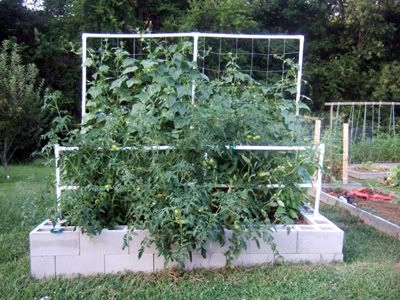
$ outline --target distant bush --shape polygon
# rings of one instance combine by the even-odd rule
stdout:
[[[374,162],[400,162],[400,136],[381,135],[374,138],[350,145],[350,152],[351,162],[356,163],[360,163],[369,161]]]

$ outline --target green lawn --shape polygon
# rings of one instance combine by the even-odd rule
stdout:
[[[392,239],[363,224],[346,213],[330,207],[322,207],[323,213],[345,231],[345,263],[330,265],[270,265],[248,269],[236,268],[209,272],[202,270],[182,273],[178,271],[153,274],[134,274],[115,276],[101,276],[68,280],[56,279],[37,281],[31,279],[29,273],[28,232],[45,217],[47,208],[53,206],[54,196],[52,169],[37,164],[11,166],[11,180],[0,179],[0,299],[37,299],[46,295],[54,299],[146,299],[150,298],[185,299],[400,299],[400,241]]]

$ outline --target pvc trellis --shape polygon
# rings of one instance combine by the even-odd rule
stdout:
[[[119,34],[87,33],[82,34],[82,101],[81,106],[83,122],[86,110],[87,76],[86,60],[87,58],[87,40],[92,38],[103,39],[107,39],[111,38],[118,39],[175,38],[189,38],[193,40],[193,61],[197,62],[200,50],[198,48],[199,43],[199,38],[218,38],[221,46],[222,39],[236,40],[236,46],[239,40],[250,40],[252,45],[251,56],[251,62],[250,75],[252,71],[254,55],[253,50],[253,45],[255,40],[268,40],[268,53],[262,55],[267,55],[267,62],[271,55],[269,52],[269,47],[272,40],[284,40],[284,50],[283,54],[285,54],[285,40],[297,40],[299,43],[297,67],[296,88],[296,115],[299,115],[299,105],[301,89],[301,82],[303,58],[304,35],[257,35],[235,34],[227,34],[205,33],[193,32],[191,33],[174,33],[152,34]],[[280,151],[284,152],[293,151],[317,151],[318,155],[318,168],[316,181],[297,184],[303,188],[315,188],[316,192],[314,212],[315,217],[319,217],[319,211],[320,195],[322,183],[322,172],[325,149],[325,145],[321,144],[316,146],[275,146],[271,145],[263,146],[246,145],[226,146],[237,151]],[[58,145],[54,145],[56,173],[56,182],[57,212],[61,218],[61,196],[63,191],[68,190],[77,190],[80,186],[68,185],[62,185],[60,165],[60,156],[62,152],[69,151],[78,151],[79,147],[65,147]],[[161,146],[155,145],[144,147],[148,151],[161,151],[170,150],[174,148],[173,146]],[[195,102],[196,93],[195,89],[196,83],[193,81],[191,100],[193,105]],[[279,183],[264,185],[268,188],[281,188],[285,186]],[[135,147],[124,147],[119,151],[134,151]],[[268,77],[269,72],[275,72],[267,69],[266,76]],[[203,57],[203,73],[205,67]],[[284,70],[282,65],[282,78]]]
[[[199,39],[204,38],[210,38],[219,39],[219,53],[218,60],[221,56],[221,45],[223,40],[235,40],[237,45],[239,40],[251,40],[251,50],[248,54],[251,58],[250,74],[257,71],[253,69],[254,58],[258,56],[267,56],[267,70],[261,71],[266,73],[267,77],[269,73],[276,72],[282,72],[282,79],[284,71],[284,64],[282,64],[282,70],[268,70],[270,59],[273,59],[273,53],[270,53],[270,48],[271,41],[283,40],[283,59],[287,53],[285,48],[287,40],[298,41],[298,51],[292,52],[298,55],[297,67],[296,90],[296,115],[299,115],[299,104],[301,92],[302,69],[303,63],[304,35],[265,35],[243,34],[231,34],[209,33],[191,32],[189,33],[171,33],[149,34],[118,34],[96,33],[82,33],[82,107],[81,105],[82,123],[84,119],[86,108],[87,76],[86,60],[87,58],[87,45],[88,39],[132,39],[136,42],[136,39],[154,39],[177,38],[188,38],[193,40],[193,61],[197,62],[201,52],[205,53],[206,49],[202,50],[198,48],[199,44]],[[267,53],[254,53],[254,41],[261,40],[268,41]],[[195,82],[192,83],[192,95],[191,99],[193,104],[195,101]],[[203,60],[203,72],[204,70],[204,58]]]
[[[312,181],[307,183],[298,183],[299,186],[303,188],[315,188],[316,192],[314,210],[314,216],[319,217],[319,212],[320,196],[322,184],[322,173],[325,148],[324,143],[316,146],[274,146],[250,145],[224,146],[228,149],[233,149],[237,151],[280,151],[284,152],[293,151],[317,151],[318,157],[318,161],[317,178],[315,182]],[[56,173],[56,184],[57,206],[58,215],[61,216],[61,195],[64,190],[77,190],[80,186],[64,185],[61,184],[60,159],[60,153],[66,151],[76,151],[80,149],[77,147],[63,147],[59,145],[54,145]],[[145,147],[145,151],[160,151],[173,150],[173,146],[156,146],[149,146]],[[274,184],[263,185],[267,188],[282,188],[284,185],[278,183]],[[121,151],[135,151],[135,148],[131,147],[122,147]]]

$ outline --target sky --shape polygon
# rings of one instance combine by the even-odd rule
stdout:
[[[24,6],[25,6],[30,9],[35,10],[40,10],[44,7],[42,6],[43,0],[24,0]]]

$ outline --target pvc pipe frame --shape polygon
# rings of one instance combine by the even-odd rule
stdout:
[[[304,35],[268,35],[246,34],[232,34],[210,33],[190,32],[192,33],[170,33],[148,34],[122,34],[100,33],[82,33],[82,92],[81,113],[82,122],[83,124],[86,110],[87,76],[86,62],[87,58],[87,38],[150,38],[183,37],[188,37],[193,38],[193,61],[196,62],[198,55],[198,41],[199,37],[210,38],[245,39],[265,39],[270,40],[275,39],[284,39],[299,40],[299,56],[297,77],[296,90],[296,116],[299,116],[299,105],[301,90],[301,83],[303,62],[304,42]],[[192,90],[191,101],[193,105],[195,102],[195,83],[193,80],[192,85]]]
[[[316,191],[314,211],[314,217],[319,218],[319,211],[320,197],[322,186],[322,173],[325,150],[325,144],[320,144],[315,146],[274,146],[270,145],[266,146],[242,145],[232,146],[226,145],[226,149],[231,149],[239,151],[300,151],[317,150],[318,156],[318,167],[316,183],[303,183],[297,184],[303,188],[308,188],[315,187]],[[63,147],[57,144],[54,147],[55,158],[56,176],[56,185],[57,211],[59,216],[61,219],[61,195],[63,190],[75,190],[79,188],[79,186],[65,186],[61,185],[60,164],[60,153],[64,151],[75,151],[79,150],[79,147]],[[144,147],[144,151],[160,151],[173,150],[174,146],[156,146],[148,146]],[[280,184],[269,184],[264,186],[267,188],[282,188],[286,186]],[[119,150],[125,151],[135,150],[135,147],[124,147]]]

